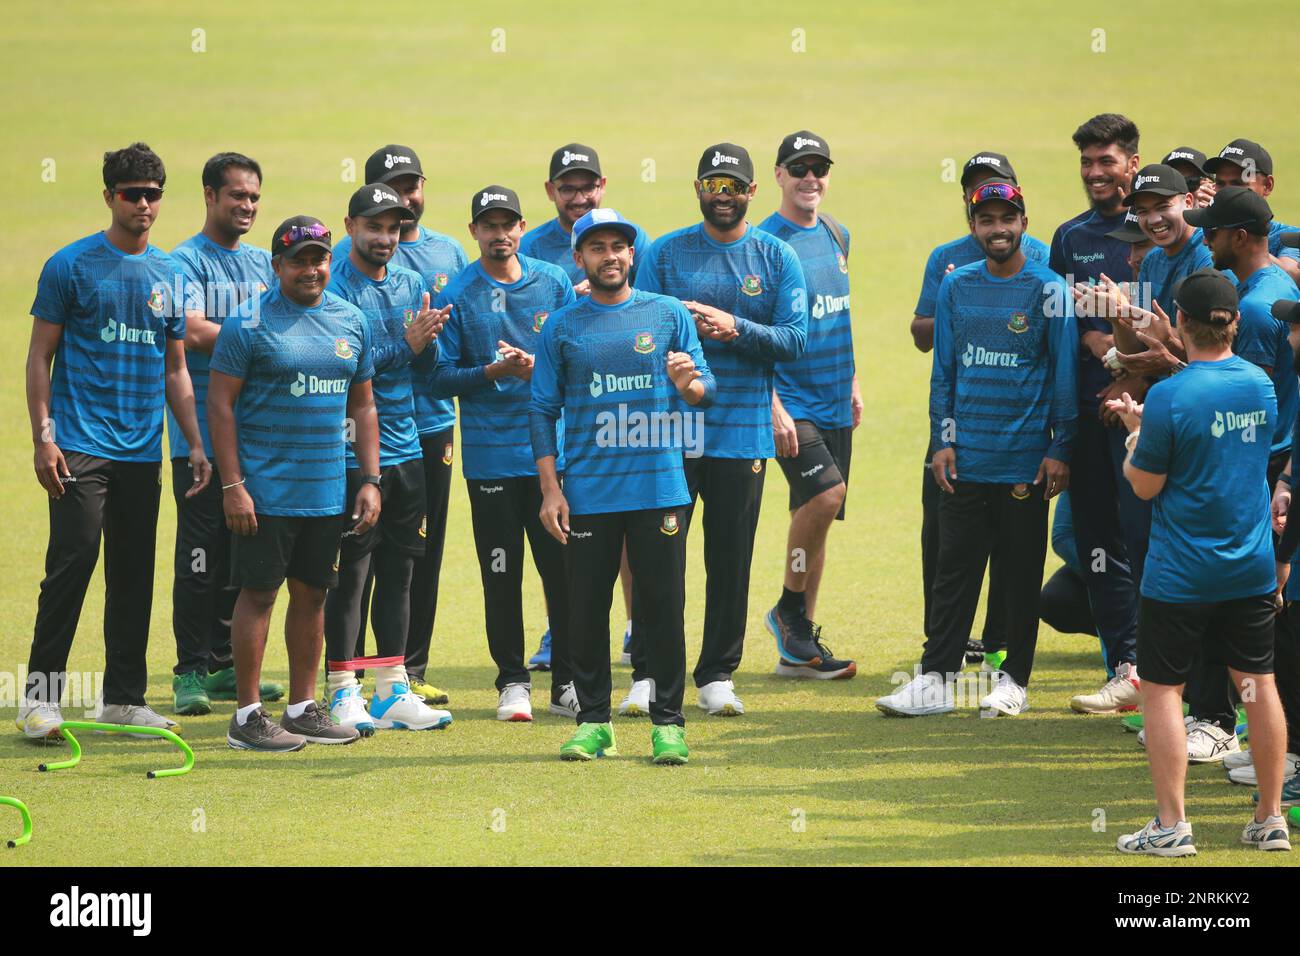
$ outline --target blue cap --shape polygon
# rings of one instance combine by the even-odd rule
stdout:
[[[577,220],[574,225],[571,237],[571,248],[576,251],[585,235],[595,230],[605,228],[614,228],[623,233],[630,244],[634,244],[638,234],[638,228],[615,210],[607,208],[595,208]]]

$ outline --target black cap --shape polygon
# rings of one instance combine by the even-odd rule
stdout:
[[[1025,203],[1018,184],[1008,180],[994,179],[979,184],[971,194],[971,200],[968,206],[968,214],[972,217],[977,209],[983,204],[993,201],[1001,201],[1006,202],[1023,212],[1025,211]],[[1005,187],[1000,189],[990,187]]]
[[[1123,199],[1123,206],[1131,206],[1139,193],[1144,193],[1169,196],[1186,194],[1188,190],[1185,178],[1173,168],[1162,164],[1152,164],[1142,168],[1133,180],[1132,189]]]
[[[709,147],[702,155],[698,165],[697,180],[712,176],[723,175],[735,178],[748,185],[754,181],[754,172],[752,162],[748,153],[743,147],[730,143],[720,143]]]
[[[1149,240],[1148,236],[1143,232],[1138,224],[1137,217],[1132,211],[1128,211],[1122,225],[1105,234],[1106,237],[1129,243],[1135,243]]]
[[[1234,140],[1222,149],[1217,157],[1207,160],[1204,166],[1205,171],[1212,175],[1225,163],[1233,163],[1244,168],[1252,167],[1261,175],[1273,175],[1273,166],[1271,156],[1259,143],[1242,138]]]
[[[1172,150],[1159,162],[1163,165],[1172,166],[1173,162],[1180,161],[1192,164],[1201,174],[1205,174],[1206,154],[1189,146],[1179,146]]]
[[[471,201],[471,222],[475,221],[483,214],[494,209],[504,209],[523,219],[518,194],[507,187],[496,185],[489,185],[477,191]]]
[[[968,187],[968,183],[978,169],[985,169],[993,172],[995,179],[1016,184],[1018,180],[1009,160],[1005,155],[992,151],[981,151],[972,156],[966,163],[961,176],[960,183],[964,189]]]
[[[1185,211],[1184,220],[1193,226],[1212,229],[1223,228],[1241,228],[1256,236],[1265,236],[1269,234],[1273,214],[1266,199],[1245,186],[1231,186],[1218,190],[1211,205]]]
[[[362,187],[353,194],[349,202],[348,211],[349,218],[374,216],[389,210],[397,210],[400,219],[414,220],[415,215],[388,185],[376,182]]]
[[[820,157],[828,162],[832,162],[827,143],[823,138],[807,130],[801,130],[785,137],[777,150],[776,165],[783,166],[790,162],[803,157],[812,156]]]
[[[1192,319],[1226,325],[1228,321],[1214,320],[1209,317],[1212,311],[1224,310],[1235,316],[1240,306],[1235,284],[1222,273],[1212,268],[1203,268],[1185,277],[1176,284],[1173,291],[1174,303],[1180,311]]]
[[[598,155],[593,148],[577,143],[570,143],[554,151],[551,158],[549,178],[552,182],[567,172],[576,171],[586,171],[592,173],[598,177],[602,176]]]
[[[404,175],[424,176],[419,158],[410,147],[394,144],[389,144],[375,151],[367,160],[365,166],[365,178],[368,183],[386,183],[395,178]]]
[[[308,216],[296,216],[285,220],[273,232],[271,252],[273,256],[287,255],[291,257],[304,248],[311,246],[317,246],[327,251],[331,250],[331,232],[319,219]]]
[[[1295,324],[1300,324],[1300,302],[1289,300],[1277,300],[1272,307],[1272,315],[1280,321]]]

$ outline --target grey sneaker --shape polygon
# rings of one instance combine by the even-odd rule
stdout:
[[[351,744],[360,738],[361,734],[355,727],[347,727],[334,723],[327,711],[321,710],[313,700],[308,703],[303,714],[296,718],[290,718],[286,710],[280,721],[280,727],[291,735],[300,736],[308,742],[318,744]]]
[[[98,718],[98,722],[131,726],[138,726],[165,729],[181,736],[181,725],[155,712],[148,705],[104,704]],[[154,740],[158,739],[155,735],[145,734],[127,734],[138,739]]]
[[[306,738],[288,731],[271,721],[262,707],[248,717],[244,726],[237,723],[237,713],[231,717],[227,735],[227,743],[231,748],[273,753],[293,752],[303,749],[307,743]]]

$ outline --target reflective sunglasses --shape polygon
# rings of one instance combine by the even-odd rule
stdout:
[[[749,193],[749,186],[731,177],[710,177],[699,181],[702,191],[708,194],[740,195]]]
[[[330,229],[321,224],[313,224],[309,225],[296,225],[289,228],[281,238],[281,242],[286,246],[307,240],[323,240],[330,243],[331,237]]]
[[[129,187],[115,190],[117,197],[122,200],[134,204],[138,203],[142,197],[151,204],[160,201],[164,193],[164,189],[157,187]]]
[[[972,207],[978,203],[989,200],[998,199],[1010,202],[1023,201],[1023,194],[1019,187],[1004,183],[985,183],[976,188],[971,195],[970,203]]]

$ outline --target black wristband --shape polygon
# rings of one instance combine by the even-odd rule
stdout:
[[[381,483],[380,475],[362,475],[360,480],[362,484],[371,484],[380,487]]]

